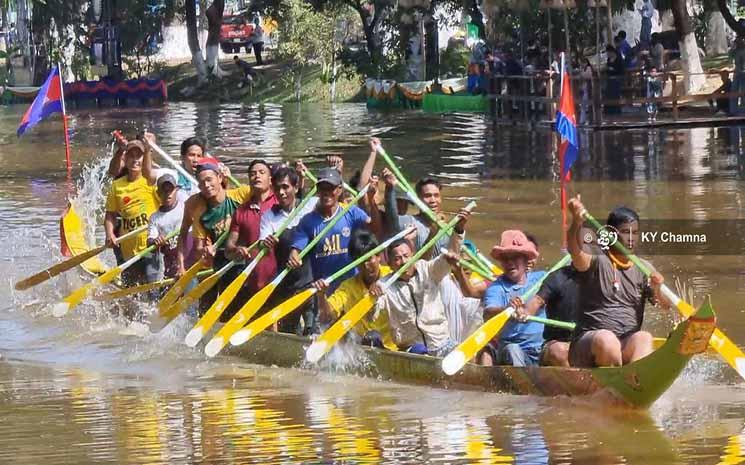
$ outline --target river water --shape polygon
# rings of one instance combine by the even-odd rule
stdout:
[[[518,227],[537,235],[543,255],[539,266],[549,267],[559,256],[561,219],[551,133],[493,126],[480,116],[368,112],[364,105],[304,106],[199,105],[173,102],[162,108],[77,112],[71,119],[74,167],[72,179],[66,178],[60,121],[45,122],[18,141],[14,133],[24,107],[0,108],[0,330],[0,463],[57,464],[385,463],[656,464],[733,464],[745,461],[745,389],[728,367],[711,356],[696,357],[676,384],[647,412],[616,412],[569,400],[441,390],[392,384],[366,379],[252,365],[227,356],[210,360],[180,343],[193,322],[181,317],[159,335],[149,335],[112,314],[108,305],[85,303],[62,321],[52,317],[48,307],[82,282],[73,272],[20,294],[12,284],[60,259],[58,218],[68,197],[83,189],[87,213],[100,208],[101,188],[93,182],[108,156],[109,132],[116,127],[129,134],[146,127],[157,133],[162,147],[176,155],[180,141],[193,133],[207,138],[211,150],[244,179],[248,161],[257,156],[273,161],[303,159],[315,167],[329,153],[345,156],[347,176],[367,157],[366,139],[376,133],[412,180],[427,173],[445,181],[445,209],[452,212],[470,198],[479,202],[469,233],[482,250],[489,250],[503,229]],[[583,148],[571,186],[600,219],[618,203],[636,208],[643,218],[690,220],[743,218],[744,139],[740,128],[608,132],[583,136]],[[741,256],[654,256],[651,261],[696,304],[711,294],[721,327],[738,345],[745,345],[744,303],[745,279]],[[645,324],[659,336],[671,329],[670,316],[649,308]]]

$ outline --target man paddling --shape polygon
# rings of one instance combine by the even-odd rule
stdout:
[[[318,280],[313,283],[314,287],[320,291],[317,295],[320,312],[319,319],[325,323],[331,323],[354,307],[364,296],[377,281],[391,273],[391,268],[381,264],[383,258],[379,255],[374,255],[358,266],[358,275],[343,281],[332,295],[325,297],[328,286],[324,280]],[[361,337],[361,344],[392,350],[398,350],[391,334],[387,312],[381,311],[369,312],[354,328],[355,332]],[[350,257],[354,260],[375,249],[379,244],[375,236],[367,230],[358,230],[353,233],[349,248]]]
[[[150,218],[148,233],[148,245],[156,245],[158,248],[152,261],[146,269],[148,282],[159,281],[165,277],[170,278],[176,276],[178,269],[177,244],[177,238],[165,239],[171,232],[179,229],[183,218],[184,210],[184,201],[179,199],[180,188],[175,173],[170,170],[163,170],[157,181],[157,192],[161,202],[160,208]]]
[[[440,291],[440,283],[450,274],[451,264],[457,263],[458,255],[450,252],[446,252],[431,260],[420,260],[406,270],[384,295],[378,283],[370,287],[371,294],[378,296],[375,312],[387,312],[394,340],[398,347],[411,353],[443,356],[451,351],[456,344],[451,338],[445,309]],[[400,239],[392,243],[388,248],[388,261],[393,271],[397,271],[407,263],[415,253],[408,239]],[[467,210],[460,210],[460,220],[456,225],[450,238],[449,250],[459,250],[465,231],[465,225],[470,214]]]
[[[577,325],[572,335],[569,356],[571,366],[582,367],[605,366],[619,366],[633,362],[653,352],[653,339],[650,333],[641,330],[646,300],[670,305],[659,291],[664,279],[647,261],[642,262],[653,270],[649,281],[640,269],[613,247],[603,253],[591,254],[582,249],[583,237],[582,226],[586,211],[578,195],[567,203],[573,219],[568,235],[568,245],[574,267],[577,271],[580,300],[580,308]],[[633,253],[638,238],[639,218],[636,212],[626,207],[618,207],[609,214],[607,224],[618,232],[618,241]]]
[[[483,300],[484,309],[484,321],[500,313],[508,307],[521,305],[519,296],[543,277],[544,271],[528,271],[528,262],[537,259],[539,255],[533,242],[529,241],[523,232],[518,230],[507,230],[502,233],[500,244],[495,246],[491,252],[492,257],[499,261],[504,273],[491,283],[485,292]],[[523,323],[512,321],[507,323],[497,337],[489,343],[480,356],[480,363],[487,366],[496,365],[528,366],[537,365],[543,340],[543,325],[535,322]],[[545,317],[545,313],[542,307],[538,315]]]
[[[251,198],[236,210],[231,226],[225,249],[227,258],[250,263],[258,253],[258,248],[249,251],[248,247],[260,238],[260,225],[262,214],[277,204],[271,182],[271,167],[265,160],[252,160],[248,168]],[[246,281],[236,297],[220,317],[227,321],[249,298],[270,281],[276,273],[276,263],[265,258],[259,261],[251,276],[251,279]],[[226,274],[225,282],[231,282],[241,272],[237,268]]]
[[[317,185],[319,199],[315,209],[301,219],[294,233],[291,252],[287,263],[290,268],[299,268],[303,265],[299,256],[301,251],[309,244],[324,227],[343,207],[338,203],[342,193],[342,181],[340,172],[336,169],[328,167],[319,171]],[[314,280],[322,279],[329,276],[335,271],[350,263],[349,250],[349,244],[352,232],[358,228],[365,227],[371,222],[370,217],[359,207],[353,206],[334,226],[310,254],[311,268]],[[316,314],[314,320],[305,323],[314,332],[318,330]],[[351,270],[349,274],[341,279],[354,276],[356,270]],[[328,292],[333,292],[337,285],[332,285]]]
[[[117,257],[119,262],[127,260],[147,248],[148,231],[143,231],[139,234],[119,243],[116,237],[149,224],[149,218],[159,208],[160,204],[154,183],[150,183],[142,174],[143,159],[146,152],[145,144],[138,139],[127,143],[124,152],[124,162],[127,174],[113,181],[106,199],[106,211],[104,224],[107,244],[118,248],[120,253]],[[123,282],[128,286],[145,283],[146,279],[145,270],[147,259],[142,259],[126,270],[122,275]],[[119,227],[115,226],[119,219]]]
[[[310,199],[287,227],[280,236],[276,234],[284,221],[288,218],[293,209],[297,207],[299,202],[298,195],[301,178],[297,171],[286,167],[280,167],[272,174],[272,186],[277,203],[261,215],[259,236],[270,253],[264,260],[269,261],[274,264],[275,270],[287,263],[292,249],[292,242],[295,228],[304,216],[314,210],[318,201],[317,197]],[[293,295],[309,286],[313,280],[309,261],[304,261],[301,267],[292,270],[277,288],[265,308],[273,308],[285,300],[289,296]],[[279,321],[278,329],[282,332],[299,334],[303,333],[300,323],[300,318],[302,314],[305,321],[310,321],[316,312],[315,299],[309,299],[298,310]],[[305,168],[300,164],[300,171]]]
[[[200,194],[190,197],[186,204],[178,245],[178,257],[179,275],[185,273],[186,250],[188,234],[188,225],[193,225],[193,232],[195,243],[195,254],[198,259],[202,259],[208,264],[214,262],[214,266],[220,267],[228,262],[224,256],[224,248],[216,249],[213,245],[221,234],[229,230],[233,215],[240,205],[246,202],[251,196],[251,187],[243,186],[233,189],[226,189],[226,180],[221,171],[217,160],[206,156],[197,164],[196,172],[200,190]],[[214,298],[214,294],[209,293],[202,299],[205,304]]]
[[[579,294],[577,280],[577,273],[573,266],[569,265],[561,268],[549,274],[544,281],[536,294],[523,306],[521,301],[517,301],[519,307],[515,307],[514,319],[523,323],[527,323],[527,317],[535,314],[545,307],[545,311],[548,318],[560,321],[576,322]],[[554,366],[569,367],[569,350],[571,331],[545,324],[543,335],[544,342],[541,348],[539,363],[545,366]]]

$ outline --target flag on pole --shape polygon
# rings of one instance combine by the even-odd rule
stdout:
[[[562,221],[562,248],[567,249],[567,205],[566,184],[571,178],[571,168],[578,156],[579,150],[579,138],[574,100],[571,86],[570,77],[565,66],[564,55],[562,52],[561,61],[561,90],[555,125],[557,132],[561,139],[559,147],[560,178]]]
[[[62,92],[62,83],[59,71],[59,67],[54,67],[51,71],[36,97],[24,115],[17,131],[17,136],[19,137],[36,124],[56,112],[64,113]]]
[[[577,121],[574,101],[569,74],[566,70],[562,53],[561,87],[559,106],[557,111],[555,127],[561,138],[561,142],[559,150],[559,156],[561,168],[561,177],[562,183],[571,179],[571,168],[578,156],[580,143],[577,127]]]

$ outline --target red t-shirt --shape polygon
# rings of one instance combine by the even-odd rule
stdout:
[[[230,228],[231,232],[239,232],[238,244],[242,246],[248,246],[259,239],[261,215],[278,203],[272,192],[266,199],[257,203],[252,200],[250,200],[239,207],[235,214]],[[274,254],[269,253],[259,262],[249,278],[244,285],[252,294],[258,291],[271,281],[275,276],[277,272],[277,266]],[[255,247],[251,253],[251,260],[259,253],[260,247]]]

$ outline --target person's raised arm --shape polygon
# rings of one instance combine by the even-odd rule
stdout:
[[[365,197],[364,207],[370,218],[369,230],[377,236],[375,237],[382,239],[384,236],[382,215],[376,201],[376,196],[378,189],[378,183],[379,181],[377,176],[372,176],[368,182],[369,186],[370,186]]]
[[[145,132],[143,139],[146,150],[143,157],[142,166],[142,175],[150,185],[155,185],[157,178],[153,165],[151,143],[155,143],[156,139],[154,134],[149,132]]]
[[[582,203],[579,195],[569,200],[568,207],[572,215],[572,224],[567,234],[568,248],[570,254],[572,258],[572,262],[575,269],[580,272],[586,271],[591,265],[592,256],[582,249],[583,240],[582,235],[582,227],[586,210]]]
[[[454,275],[464,296],[473,298],[482,299],[486,289],[486,283],[483,279],[478,283],[474,283],[466,273],[462,266],[459,265],[457,259],[455,263],[451,263],[451,267]]]
[[[381,144],[378,138],[374,137],[370,139],[369,143],[371,151],[361,171],[360,178],[360,186],[365,186],[371,178],[374,168],[376,162],[377,152],[377,147]]]
[[[117,246],[117,238],[115,228],[117,217],[117,213],[108,211],[105,214],[104,226],[105,230],[106,242],[107,245],[112,248]]]
[[[125,168],[124,159],[123,155],[125,151],[124,147],[119,142],[119,146],[110,161],[109,166],[107,172],[109,176],[115,179],[119,177],[122,173]]]

